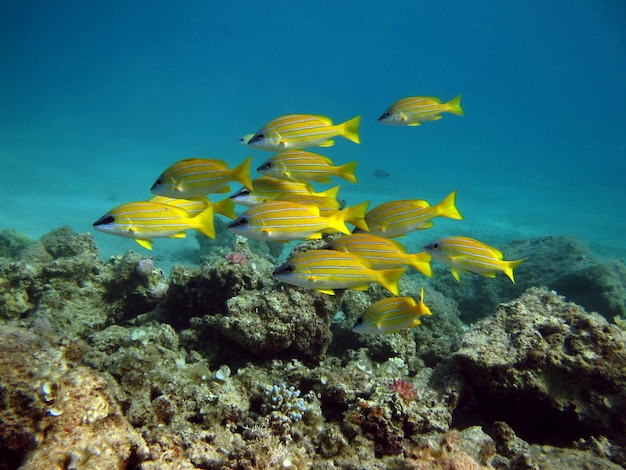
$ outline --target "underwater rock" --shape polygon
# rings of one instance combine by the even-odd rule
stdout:
[[[604,436],[620,446],[626,445],[626,334],[617,326],[608,324],[599,314],[587,312],[582,308],[545,289],[532,288],[512,302],[498,306],[492,316],[479,322],[462,337],[459,349],[453,356],[454,363],[465,382],[463,402],[455,414],[483,422],[504,421],[525,441],[553,445],[570,445],[576,440],[590,436]]]
[[[497,303],[509,301],[522,294],[526,289],[536,286],[544,286],[557,292],[589,311],[596,311],[609,320],[616,316],[626,317],[626,267],[623,260],[599,258],[579,238],[571,236],[545,236],[532,239],[528,241],[518,240],[501,247],[506,259],[527,259],[515,271],[515,284],[501,274],[494,279],[487,278],[474,274],[462,275],[460,283],[453,280],[448,268],[443,269],[438,266],[435,276],[437,289],[457,301],[464,321],[471,323],[489,315]]]
[[[167,279],[163,271],[156,267],[152,258],[147,258],[133,251],[128,251],[124,256],[112,256],[105,265],[109,272],[105,281],[106,291],[106,300],[109,305],[109,310],[114,321],[123,321],[152,310],[166,297],[169,287]]]
[[[41,338],[19,327],[3,325],[0,334],[0,390],[2,394],[2,406],[0,410],[0,454],[4,463],[3,468],[47,469],[56,468],[79,468],[108,469],[119,468],[121,462],[139,462],[147,456],[147,447],[141,436],[129,425],[104,378],[86,367],[76,366],[66,360],[63,349],[49,345],[42,348]]]
[[[6,229],[1,231],[0,232],[0,258],[15,258],[19,256],[24,249],[34,243],[32,239],[26,235],[18,232],[12,229]]]

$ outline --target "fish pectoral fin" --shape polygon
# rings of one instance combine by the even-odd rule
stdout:
[[[141,246],[149,250],[152,250],[152,244],[153,244],[152,240],[146,239],[135,239],[136,242]]]
[[[330,147],[334,146],[334,140],[330,139],[331,140],[328,140],[317,145],[320,147]]]
[[[334,290],[330,289],[317,289],[318,292],[329,295],[335,295],[335,294]]]

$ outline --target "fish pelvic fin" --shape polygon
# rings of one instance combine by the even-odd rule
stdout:
[[[338,169],[338,176],[352,183],[357,183],[357,180],[355,174],[356,167],[359,162],[356,161],[341,165],[336,169]]]
[[[341,135],[345,138],[355,143],[360,144],[359,130],[361,115],[359,115],[339,125],[340,136]]]
[[[370,201],[365,201],[354,206],[350,206],[344,209],[346,210],[345,221],[364,231],[369,231],[369,228],[365,219],[365,216],[370,203]]]
[[[460,104],[461,99],[462,95],[458,95],[447,103],[446,104],[450,113],[460,116],[464,116],[464,112]]]
[[[523,262],[526,259],[522,259],[520,260],[508,261],[504,261],[505,264],[503,272],[507,275],[512,282],[515,283],[513,272],[513,269]]]
[[[406,270],[405,268],[394,268],[396,269],[380,270],[379,269],[380,277],[377,282],[388,290],[393,294],[397,296],[399,295],[399,281],[401,277],[402,277]]]
[[[408,256],[409,265],[423,274],[428,277],[432,277],[432,271],[431,262],[432,256],[425,252],[423,252],[413,254]]]
[[[206,236],[213,239],[215,238],[214,217],[214,207],[211,205],[206,209],[196,216],[190,219],[191,227],[199,231]]]
[[[251,190],[253,190],[253,187],[250,175],[250,168],[252,156],[249,156],[246,160],[237,167],[232,170],[232,179],[239,182]]]
[[[461,214],[458,210],[455,204],[456,194],[456,190],[454,190],[445,198],[438,204],[438,215],[449,218],[457,220],[463,220],[463,216]]]
[[[152,246],[153,244],[152,240],[148,239],[135,239],[136,242],[145,249],[152,250]]]

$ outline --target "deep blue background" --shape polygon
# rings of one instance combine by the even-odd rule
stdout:
[[[472,236],[481,216],[492,240],[499,229],[510,236],[573,232],[607,254],[622,247],[626,197],[626,90],[626,4],[621,1],[576,0],[534,1],[327,1],[253,1],[139,2],[25,1],[3,2],[0,12],[0,197],[20,216],[18,221],[9,208],[0,219],[0,228],[16,226],[39,235],[65,222],[82,231],[114,204],[148,196],[148,189],[161,170],[178,159],[195,156],[224,158],[235,165],[253,152],[255,167],[271,154],[246,149],[234,142],[280,114],[297,112],[324,114],[339,122],[362,113],[362,146],[339,140],[334,148],[319,150],[339,163],[358,158],[361,189],[379,194],[381,200],[399,197],[423,198],[436,202],[455,187]],[[375,119],[395,100],[409,95],[432,95],[447,100],[462,92],[465,117],[446,115],[442,120],[412,129],[380,126]],[[378,167],[392,174],[384,181],[372,177]],[[37,214],[46,212],[47,220],[38,224]],[[359,195],[345,183],[347,194]],[[93,197],[88,210],[81,205]]]

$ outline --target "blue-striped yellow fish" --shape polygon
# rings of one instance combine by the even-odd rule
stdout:
[[[283,199],[287,196],[296,195],[326,197],[336,197],[339,190],[338,186],[322,193],[315,193],[312,186],[308,183],[283,180],[267,176],[263,176],[252,180],[253,188],[245,186],[234,193],[230,197],[235,203],[250,207],[269,200]]]
[[[432,219],[437,216],[460,220],[464,219],[455,205],[456,191],[453,191],[437,205],[431,207],[428,202],[423,200],[399,200],[382,203],[369,211],[365,218],[370,234],[390,238],[402,236],[412,231],[430,228],[433,224]]]
[[[303,114],[291,114],[281,116],[265,124],[247,143],[250,147],[271,151],[280,151],[292,149],[300,149],[317,146],[324,147],[334,146],[333,137],[341,136],[355,143],[360,143],[358,131],[361,116],[357,116],[343,123],[335,125],[330,119],[324,116]]]
[[[366,290],[372,282],[378,283],[395,295],[399,293],[399,280],[405,272],[405,268],[399,268],[387,270],[375,270],[368,266],[367,261],[353,254],[332,250],[311,250],[294,256],[274,271],[273,275],[276,280],[301,287],[314,289],[326,294],[334,294],[334,289],[351,289]]]
[[[384,334],[395,333],[399,331],[417,326],[421,324],[419,317],[426,315],[433,315],[428,306],[424,302],[424,290],[422,287],[420,303],[418,303],[411,297],[393,297],[381,299],[370,306],[357,320],[351,331],[363,334]]]
[[[294,181],[311,181],[323,183],[329,183],[333,175],[354,183],[358,182],[354,174],[357,165],[356,161],[341,165],[335,166],[329,158],[315,153],[302,150],[287,150],[274,155],[257,168],[258,172],[272,177]]]
[[[350,233],[344,221],[346,209],[326,217],[321,216],[319,208],[280,200],[271,200],[251,207],[228,225],[228,229],[235,234],[242,235],[248,238],[267,241],[289,241],[294,240],[317,239],[321,238],[323,232],[335,232]]]
[[[285,194],[280,197],[280,200],[294,202],[300,204],[317,206],[320,210],[320,215],[327,217],[334,214],[338,211],[343,209],[344,203],[336,199],[336,193],[339,188],[338,186],[324,192],[313,195],[293,194]],[[369,204],[369,200],[352,206],[345,207],[345,222],[350,224],[362,230],[367,231],[368,227],[365,221],[365,217]]]
[[[132,238],[144,248],[152,250],[152,238],[185,238],[187,229],[196,229],[208,237],[215,238],[213,206],[209,206],[195,217],[190,217],[186,211],[175,206],[153,202],[142,201],[123,204],[112,209],[94,223],[94,228],[99,231],[127,238]]]
[[[424,250],[437,260],[450,267],[454,278],[459,281],[461,272],[473,272],[489,277],[495,277],[498,271],[505,273],[514,284],[513,269],[525,260],[524,259],[512,261],[503,260],[503,255],[499,250],[474,239],[466,237],[448,237],[433,242],[424,246]]]
[[[442,103],[438,98],[432,97],[408,97],[400,100],[391,105],[378,119],[380,123],[385,124],[403,126],[419,126],[422,122],[433,121],[441,119],[442,113],[447,112],[461,116],[465,115],[460,104],[461,94],[446,103]]]
[[[336,250],[348,252],[359,256],[367,260],[374,269],[388,269],[408,265],[419,271],[428,277],[432,277],[432,271],[430,263],[432,257],[427,253],[423,252],[410,254],[406,253],[406,248],[401,244],[396,241],[366,233],[355,233],[353,234],[336,238],[328,243],[332,248]]]
[[[231,190],[227,185],[235,180],[248,187],[253,187],[250,177],[250,167],[251,157],[248,157],[242,164],[233,169],[228,169],[228,164],[222,160],[212,159],[191,158],[179,161],[172,165],[163,172],[152,186],[151,190],[153,194],[167,197],[189,199],[204,196],[211,193],[227,192]]]
[[[216,202],[212,202],[205,196],[189,200],[187,199],[172,198],[163,196],[153,196],[147,201],[176,206],[186,211],[190,217],[194,217],[204,210],[209,206],[213,206],[214,213],[223,215],[228,218],[232,219],[236,219],[235,204],[229,197]]]

